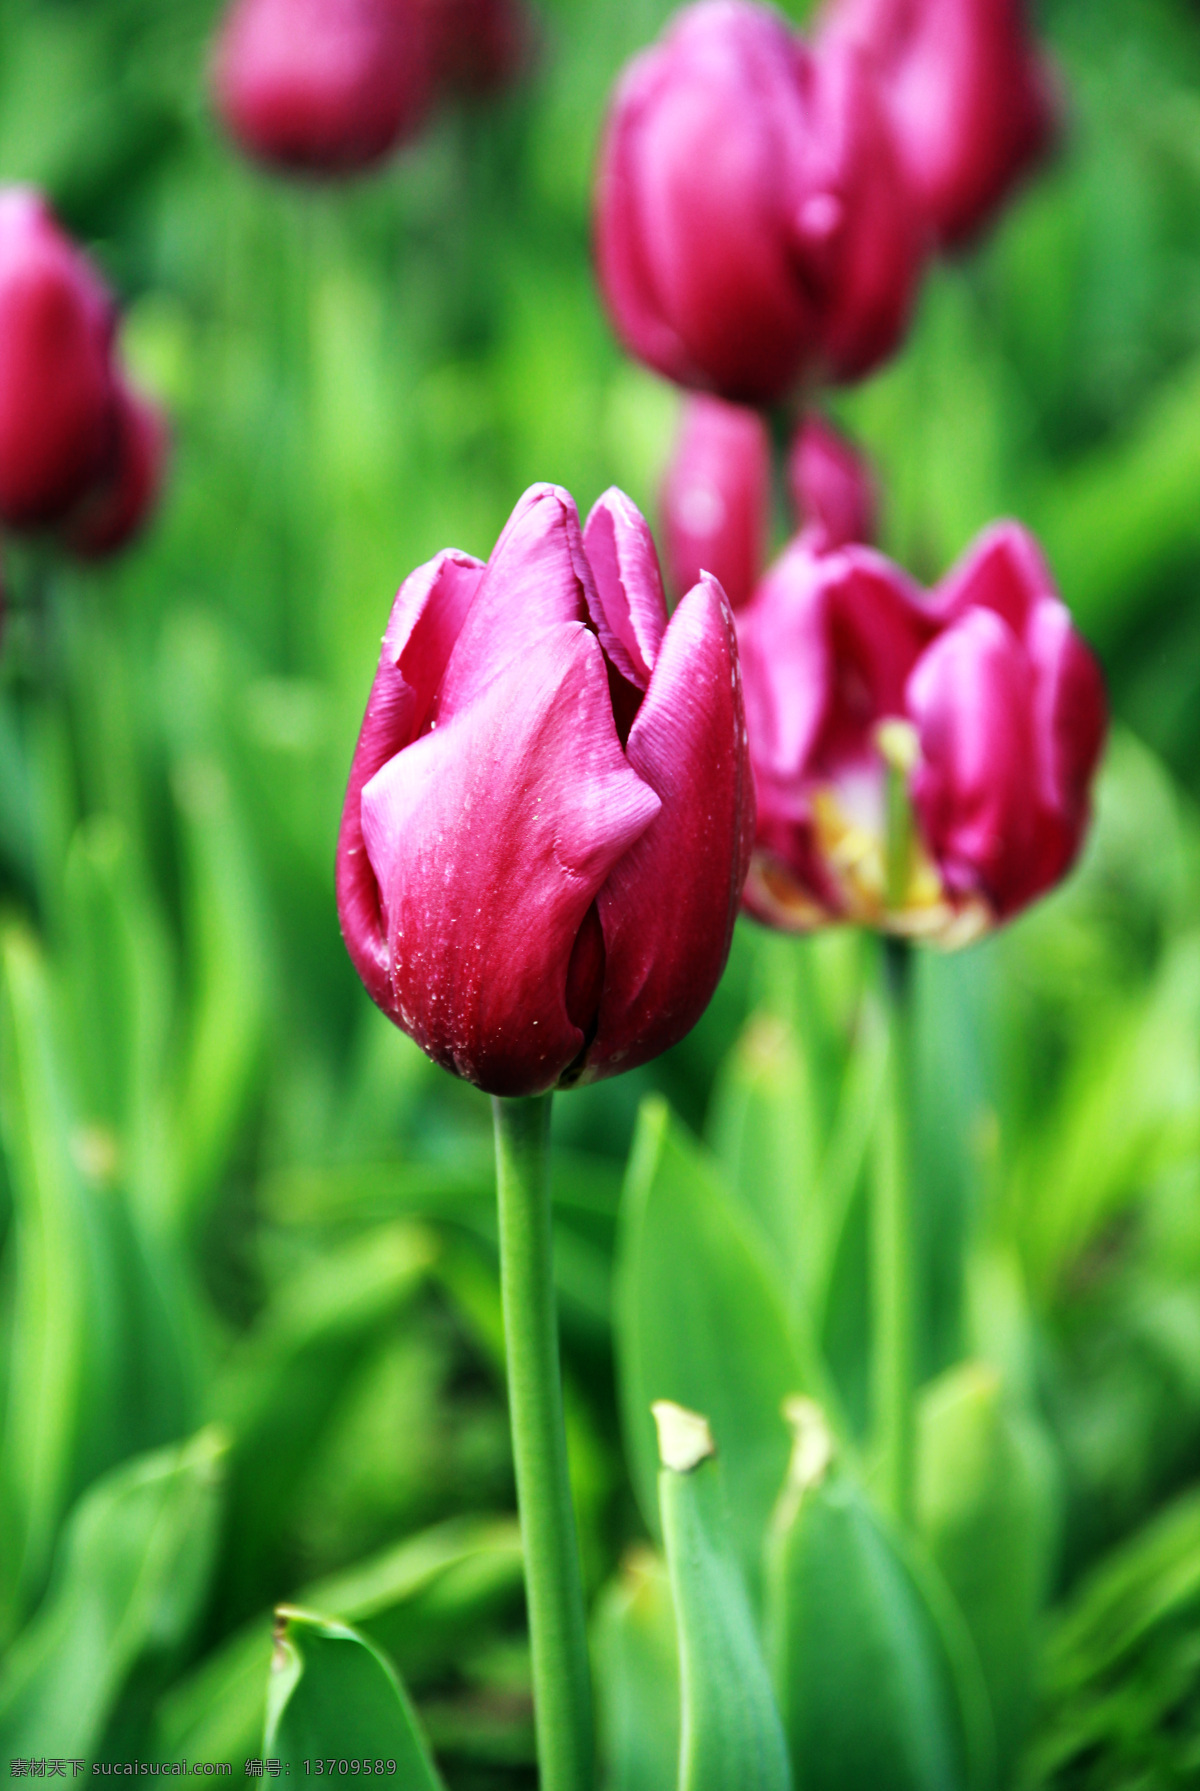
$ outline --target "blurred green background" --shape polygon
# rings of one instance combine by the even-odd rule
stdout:
[[[346,187],[295,187],[247,166],[216,131],[203,92],[210,0],[5,0],[0,12],[0,178],[40,183],[123,295],[126,357],[174,419],[171,484],[149,537],[108,568],[78,571],[40,544],[6,544],[7,619],[0,668],[0,1753],[235,1760],[258,1752],[271,1603],[298,1595],[369,1630],[407,1674],[452,1787],[535,1783],[495,1260],[488,1102],[433,1068],[368,1003],[338,939],[331,862],[344,782],[392,593],[408,570],[448,543],[485,556],[524,486],[554,479],[585,508],[614,481],[653,515],[679,401],[619,352],[601,312],[589,263],[589,186],[605,96],[622,61],[656,32],[669,9],[655,0],[542,0],[539,65],[519,92],[440,116],[382,174]],[[1039,1433],[1058,1515],[1024,1782],[1103,1791],[1200,1783],[1200,747],[1200,10],[1189,0],[1058,0],[1042,13],[1068,96],[1061,153],[970,257],[932,270],[909,344],[891,368],[834,406],[882,470],[888,550],[930,579],[997,513],[1017,513],[1041,534],[1067,600],[1105,662],[1116,720],[1092,845],[1071,884],[1000,937],[956,959],[923,958],[920,977],[921,1372],[932,1379],[969,1356],[992,1364]],[[870,944],[849,934],[789,943],[740,923],[729,971],[704,1022],[660,1064],[557,1102],[559,1273],[573,1470],[589,1591],[597,1593],[644,1531],[621,1446],[611,1310],[620,1186],[640,1101],[656,1092],[715,1154],[726,1198],[753,1212],[757,1189],[819,1190],[828,1264],[820,1336],[852,1425],[865,1421],[863,1142],[870,1116]]]

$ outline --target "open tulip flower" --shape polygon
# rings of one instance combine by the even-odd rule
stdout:
[[[115,392],[110,363],[115,312],[100,275],[60,227],[45,200],[31,188],[13,187],[0,191],[0,518],[15,528],[34,528],[60,521],[105,470],[112,451],[115,422]]]
[[[420,0],[235,0],[220,27],[211,68],[215,107],[232,136],[250,156],[286,169],[317,176],[347,175],[376,163],[422,124],[432,97],[433,77],[425,13]]]
[[[906,936],[960,944],[1010,917],[1064,876],[1079,851],[1090,816],[1090,785],[1106,732],[1106,703],[1098,666],[1070,622],[1033,538],[1015,522],[989,528],[937,589],[927,596],[881,554],[858,545],[824,553],[803,535],[781,556],[738,621],[758,810],[755,850],[745,898],[748,910],[771,925],[797,930],[844,919]]]
[[[894,350],[905,327],[926,241],[924,221],[901,167],[882,101],[858,49],[837,44],[817,57],[777,14],[748,0],[704,0],[677,15],[661,40],[630,63],[617,88],[606,129],[596,195],[596,247],[601,286],[617,331],[633,354],[678,383],[711,390],[737,403],[770,404],[784,399],[806,379],[854,380]]]
[[[1056,87],[1049,68],[1031,39],[1022,0],[832,0],[823,28],[822,43],[851,42],[863,48],[876,72],[908,177],[922,201],[932,229],[943,246],[953,246],[976,232],[1052,142],[1057,120]]]
[[[448,550],[409,576],[396,597],[351,771],[338,851],[338,910],[350,955],[375,1002],[437,1061],[494,1094],[528,1095],[627,1069],[663,1051],[689,1029],[707,1005],[725,963],[749,854],[753,805],[732,613],[718,583],[703,576],[668,620],[649,529],[631,502],[615,489],[599,500],[582,532],[572,498],[558,487],[534,486],[519,503],[487,564]]]

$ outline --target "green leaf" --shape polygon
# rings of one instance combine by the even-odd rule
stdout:
[[[817,1195],[818,1125],[809,1064],[793,1027],[775,1013],[754,1014],[727,1060],[713,1097],[709,1135],[729,1188],[761,1230],[762,1240],[777,1266],[785,1292],[789,1292],[804,1266],[810,1279],[820,1247]]]
[[[768,1654],[786,1731],[797,1791],[945,1791],[959,1791],[965,1779],[965,1747],[952,1666],[945,1653],[938,1624],[909,1568],[854,1479],[836,1463],[832,1439],[818,1409],[805,1400],[793,1407],[796,1435],[792,1466],[772,1524],[767,1567]]]
[[[598,1601],[592,1631],[601,1748],[609,1791],[675,1791],[680,1745],[680,1695],[678,1643],[669,1579],[661,1559],[648,1549],[640,1548],[629,1553],[618,1575],[605,1589]]]
[[[117,1173],[135,1189],[143,1212],[151,1225],[161,1225],[161,1101],[164,1090],[164,1059],[172,1008],[172,967],[162,919],[133,860],[124,827],[107,815],[88,821],[76,833],[68,855],[65,877],[64,915],[66,924],[65,991],[83,1121],[98,1133],[94,1152],[110,1137]]]
[[[918,1418],[916,1500],[918,1528],[959,1608],[975,1643],[992,1709],[1002,1783],[1019,1750],[1030,1718],[1041,1615],[1049,1587],[1056,1525],[1056,1488],[1048,1444],[1026,1414],[1008,1407],[997,1373],[983,1364],[969,1363],[950,1371],[923,1391]]]
[[[740,1564],[712,1436],[705,1420],[671,1403],[656,1403],[665,1460],[658,1479],[663,1531],[678,1631],[682,1704],[678,1791],[791,1791],[787,1749]]]
[[[0,1119],[13,1203],[13,1341],[2,1460],[3,1509],[0,1513],[0,1559],[4,1607],[0,1635],[42,1587],[59,1516],[71,1490],[82,1403],[85,1351],[98,1345],[89,1332],[89,1300],[92,1278],[88,1239],[94,1236],[88,1197],[70,1153],[72,1119],[59,1075],[44,966],[35,944],[23,930],[8,927],[0,937]]]
[[[788,1461],[787,1435],[779,1415],[782,1400],[805,1383],[778,1286],[764,1257],[753,1225],[726,1192],[709,1163],[658,1099],[643,1105],[629,1165],[618,1238],[616,1340],[621,1406],[630,1469],[646,1520],[657,1530],[657,1449],[649,1407],[662,1398],[708,1414],[721,1441],[723,1472],[728,1486],[736,1548],[752,1590],[759,1584],[763,1532]]]
[[[170,1660],[188,1638],[205,1600],[215,1548],[225,1435],[211,1427],[187,1443],[122,1465],[89,1489],[68,1520],[49,1593],[32,1622],[11,1647],[0,1673],[0,1751],[9,1756],[87,1756],[100,1740],[108,1718],[134,1666],[148,1659]]]
[[[420,1732],[414,1712],[402,1686],[383,1656],[362,1636],[343,1624],[293,1607],[280,1607],[270,1673],[263,1752],[267,1758],[278,1758],[300,1773],[302,1761],[330,1755],[341,1759],[395,1762],[394,1783],[404,1791],[440,1791],[441,1781]]]
[[[518,1598],[523,1585],[523,1560],[516,1520],[489,1518],[456,1518],[417,1534],[370,1559],[304,1588],[294,1602],[304,1608],[318,1608],[364,1629],[396,1659],[410,1678],[443,1674],[496,1615]],[[163,1758],[223,1759],[254,1753],[261,1737],[267,1670],[271,1653],[272,1620],[266,1613],[216,1650],[163,1698],[155,1729],[156,1748]]]
[[[176,767],[173,786],[183,835],[188,946],[195,986],[175,1132],[176,1217],[183,1223],[194,1222],[217,1185],[263,1067],[262,1042],[267,1013],[267,991],[271,970],[267,931],[256,874],[225,770],[213,757],[190,753]]]

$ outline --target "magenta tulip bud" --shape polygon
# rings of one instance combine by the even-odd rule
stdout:
[[[42,196],[27,188],[11,187],[0,192],[0,518],[14,528],[31,528],[58,522],[101,473],[112,447],[114,388],[109,364],[114,312],[104,284],[82,251],[65,235]]]
[[[233,138],[248,155],[285,170],[317,176],[347,175],[377,162],[422,125],[432,96],[432,74],[423,8],[419,0],[235,0],[220,28],[212,63],[212,88],[215,108]]]
[[[705,395],[695,395],[686,401],[675,451],[663,484],[661,499],[662,530],[669,585],[678,596],[691,588],[706,570],[718,580],[735,610],[749,601],[765,561],[769,531],[771,476],[770,443],[765,425],[757,413]]]
[[[163,479],[169,442],[166,420],[158,405],[121,383],[116,386],[116,418],[115,441],[109,466],[95,488],[87,494],[63,526],[63,540],[69,550],[85,560],[106,557],[128,544],[144,526],[157,503]]]
[[[347,949],[373,1000],[438,1062],[495,1095],[527,1095],[634,1067],[676,1043],[706,1008],[726,961],[753,831],[753,802],[732,614],[717,582],[703,577],[668,621],[657,560],[647,525],[625,495],[612,490],[597,503],[583,532],[568,492],[535,485],[518,504],[487,564],[448,550],[408,577],[393,606],[350,777],[338,849],[338,906]]]
[[[677,14],[662,39],[630,64],[616,88],[602,150],[596,197],[596,245],[600,283],[617,331],[632,353],[680,384],[711,389],[732,401],[763,405],[782,400],[805,378],[851,379],[865,373],[894,349],[904,329],[922,257],[924,227],[902,172],[881,103],[857,53],[839,49],[817,58],[773,11],[745,0],[705,0]]]
[[[448,92],[469,97],[482,97],[497,93],[517,82],[530,66],[534,51],[532,17],[519,0],[424,0],[436,83]]]
[[[1106,702],[1098,666],[1073,628],[1033,539],[1016,523],[1000,523],[986,532],[938,589],[928,597],[880,554],[861,546],[823,553],[802,535],[776,563],[738,624],[758,810],[755,850],[745,898],[748,910],[771,925],[798,930],[841,919],[958,945],[1009,918],[1064,877],[1079,851],[1090,819],[1090,787],[1106,733]]]
[[[1030,37],[1023,0],[831,0],[822,41],[850,42],[864,49],[876,69],[908,176],[923,202],[933,231],[943,246],[955,245],[974,234],[1051,144],[1057,127],[1058,100],[1055,79]]]
[[[870,544],[877,538],[877,486],[866,461],[849,441],[823,419],[812,414],[804,419],[793,439],[788,458],[788,483],[794,512],[814,545],[828,551],[852,543]]]

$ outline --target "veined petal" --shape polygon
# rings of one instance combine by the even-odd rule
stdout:
[[[648,691],[626,745],[629,763],[662,800],[659,814],[614,866],[597,898],[607,960],[596,1037],[588,1053],[586,1076],[601,1076],[645,1062],[681,1038],[705,1009],[725,965],[752,842],[754,802],[732,613],[718,583],[707,576],[681,602],[667,629]]]
[[[566,980],[571,951],[588,909],[612,868],[654,820],[661,800],[627,763],[615,734],[601,649],[586,627],[561,625],[546,629],[465,708],[387,763],[362,791],[362,836],[381,895],[386,930],[388,1006],[431,1057],[494,1094],[529,1094],[553,1087],[581,1051],[585,1038],[566,1013]]]
[[[602,496],[591,510],[584,532],[584,545],[595,581],[598,603],[594,618],[604,650],[624,677],[643,692],[647,689],[667,622],[666,604],[657,554],[651,532],[640,512],[623,492],[613,486]]]

